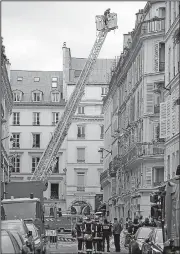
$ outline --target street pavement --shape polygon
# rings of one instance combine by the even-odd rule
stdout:
[[[47,246],[47,254],[59,253],[60,254],[76,254],[78,253],[77,246],[77,241],[65,241],[64,238],[70,238],[68,237],[63,237],[63,235],[62,235],[58,237],[60,238],[59,239],[58,244],[56,249],[56,244],[51,244]],[[121,238],[121,250],[120,254],[126,254],[128,253],[127,249],[124,248],[124,234],[122,231]],[[110,243],[110,253],[117,253],[115,250],[113,238],[111,238]],[[106,253],[105,251],[104,253]]]

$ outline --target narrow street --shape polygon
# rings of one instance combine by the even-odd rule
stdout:
[[[62,240],[58,241],[58,244],[56,249],[56,244],[52,244],[48,245],[47,252],[47,254],[57,253],[64,254],[76,254],[78,253],[77,246],[77,241],[61,241],[63,240],[63,237],[60,237]],[[124,238],[122,233],[121,238],[121,254],[126,254],[128,253],[127,249],[124,248]],[[114,243],[113,242],[113,237],[110,242],[110,253],[114,253],[115,253]],[[105,252],[102,253],[109,253],[105,251]],[[67,238],[67,235],[66,236]]]

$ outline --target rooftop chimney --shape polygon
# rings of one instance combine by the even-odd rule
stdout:
[[[137,12],[139,13],[136,13],[136,19],[135,28],[141,21],[141,19],[143,15],[143,9],[141,9]]]

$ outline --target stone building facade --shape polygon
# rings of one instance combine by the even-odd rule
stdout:
[[[136,23],[133,31],[124,35],[124,41],[123,50],[111,81],[108,95],[104,98],[105,137],[104,146],[108,151],[104,164],[104,170],[101,176],[101,184],[104,192],[104,200],[106,203],[106,209],[109,213],[110,221],[115,217],[124,218],[129,217],[133,218],[137,215],[142,215],[146,217],[150,215],[150,200],[149,196],[153,189],[157,187],[160,182],[164,181],[164,139],[160,138],[160,103],[163,102],[163,95],[156,92],[158,86],[164,87],[165,82],[164,78],[165,72],[165,44],[164,40],[165,32],[166,7],[165,2],[155,1],[149,1],[144,8],[136,14]]]
[[[10,137],[9,124],[9,119],[12,112],[13,103],[13,99],[12,92],[10,84],[10,65],[9,61],[6,56],[5,52],[5,48],[2,44],[1,49],[1,91],[0,89],[1,95],[1,172],[0,172],[2,184],[2,191],[1,195],[4,199],[5,195],[5,184],[6,184],[10,181],[11,161],[9,155],[9,146],[11,135]]]

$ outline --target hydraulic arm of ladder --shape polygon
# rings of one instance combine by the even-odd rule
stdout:
[[[77,82],[76,86],[67,103],[63,114],[56,126],[53,134],[44,152],[41,157],[32,177],[31,176],[31,180],[39,180],[46,181],[51,174],[56,164],[56,157],[63,142],[66,136],[74,115],[84,93],[84,89],[87,82],[88,78],[91,73],[102,46],[109,31],[116,29],[118,27],[110,28],[105,26],[98,34],[92,49],[83,69]]]

